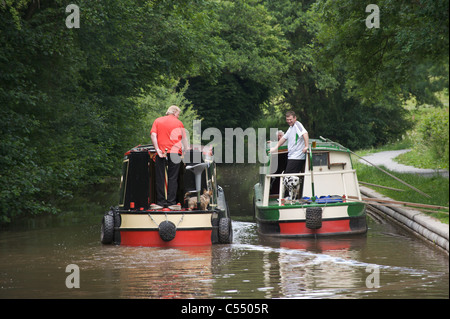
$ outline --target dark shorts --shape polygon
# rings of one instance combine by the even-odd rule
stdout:
[[[304,173],[306,160],[302,160],[288,159],[287,162],[285,173]]]

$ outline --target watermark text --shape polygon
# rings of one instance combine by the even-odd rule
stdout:
[[[65,23],[66,23],[66,27],[70,29],[71,28],[80,28],[80,11],[78,6],[74,4],[71,4],[66,7],[66,13],[70,13],[67,17]]]
[[[66,268],[65,272],[71,274],[66,277],[66,282],[65,280],[66,287],[70,289],[75,288],[80,288],[80,272],[79,267],[75,264],[68,264]]]
[[[375,28],[380,28],[380,11],[378,5],[374,4],[370,4],[366,6],[365,12],[368,13],[370,12],[365,21],[366,27],[370,29]]]
[[[380,271],[379,266],[373,265],[368,265],[366,268],[366,272],[369,273],[370,273],[367,277],[365,282],[367,288],[380,288]]]

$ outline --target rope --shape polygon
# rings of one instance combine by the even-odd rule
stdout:
[[[185,214],[184,211],[179,221],[176,226],[178,229],[178,227],[182,222],[184,219]],[[159,227],[159,225],[153,218],[149,212],[148,215],[155,225]],[[168,217],[166,212],[165,214],[166,218],[166,221],[168,221]]]
[[[156,222],[153,218],[149,212],[148,215],[153,222],[154,222],[157,227],[159,227],[159,223],[158,225]]]

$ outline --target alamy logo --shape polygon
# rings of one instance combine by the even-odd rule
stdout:
[[[267,153],[266,128],[258,128],[257,130],[251,127],[244,130],[241,128],[225,128],[225,136],[223,136],[221,131],[217,128],[209,127],[202,131],[200,120],[193,120],[193,131],[192,136],[194,145],[201,145],[203,141],[210,141],[205,147],[214,147],[214,157],[216,163],[254,163],[267,164],[270,158]],[[269,128],[270,138],[274,142],[277,138],[277,128]],[[277,166],[277,157],[272,158],[272,165]],[[187,140],[190,140],[190,134],[186,129]],[[177,146],[181,148],[181,141]],[[261,172],[263,171],[264,167],[261,167]],[[244,160],[247,155],[247,161]],[[221,153],[223,149],[224,154]]]
[[[66,282],[65,280],[66,287],[70,289],[75,288],[80,288],[80,272],[79,267],[75,264],[68,264],[66,268],[65,272],[71,274],[66,277]]]
[[[366,6],[365,12],[368,13],[372,13],[367,17],[365,21],[366,27],[370,29],[375,28],[380,28],[380,11],[378,5],[374,4],[370,4]]]
[[[80,28],[80,15],[79,8],[78,6],[74,4],[71,4],[66,7],[66,13],[70,13],[68,12],[72,13],[68,15],[66,19],[66,27],[69,28]]]
[[[365,282],[367,288],[380,288],[380,271],[379,266],[373,265],[368,265],[366,268],[366,272],[369,273],[370,273],[367,277]]]

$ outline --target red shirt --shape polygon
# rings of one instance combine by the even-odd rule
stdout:
[[[153,123],[152,128],[150,134],[155,133],[157,134],[158,147],[164,153],[167,148],[168,153],[176,153],[181,154],[182,150],[181,149],[182,145],[181,140],[185,133],[183,123],[174,116],[172,115],[168,115],[161,117],[157,118]]]

